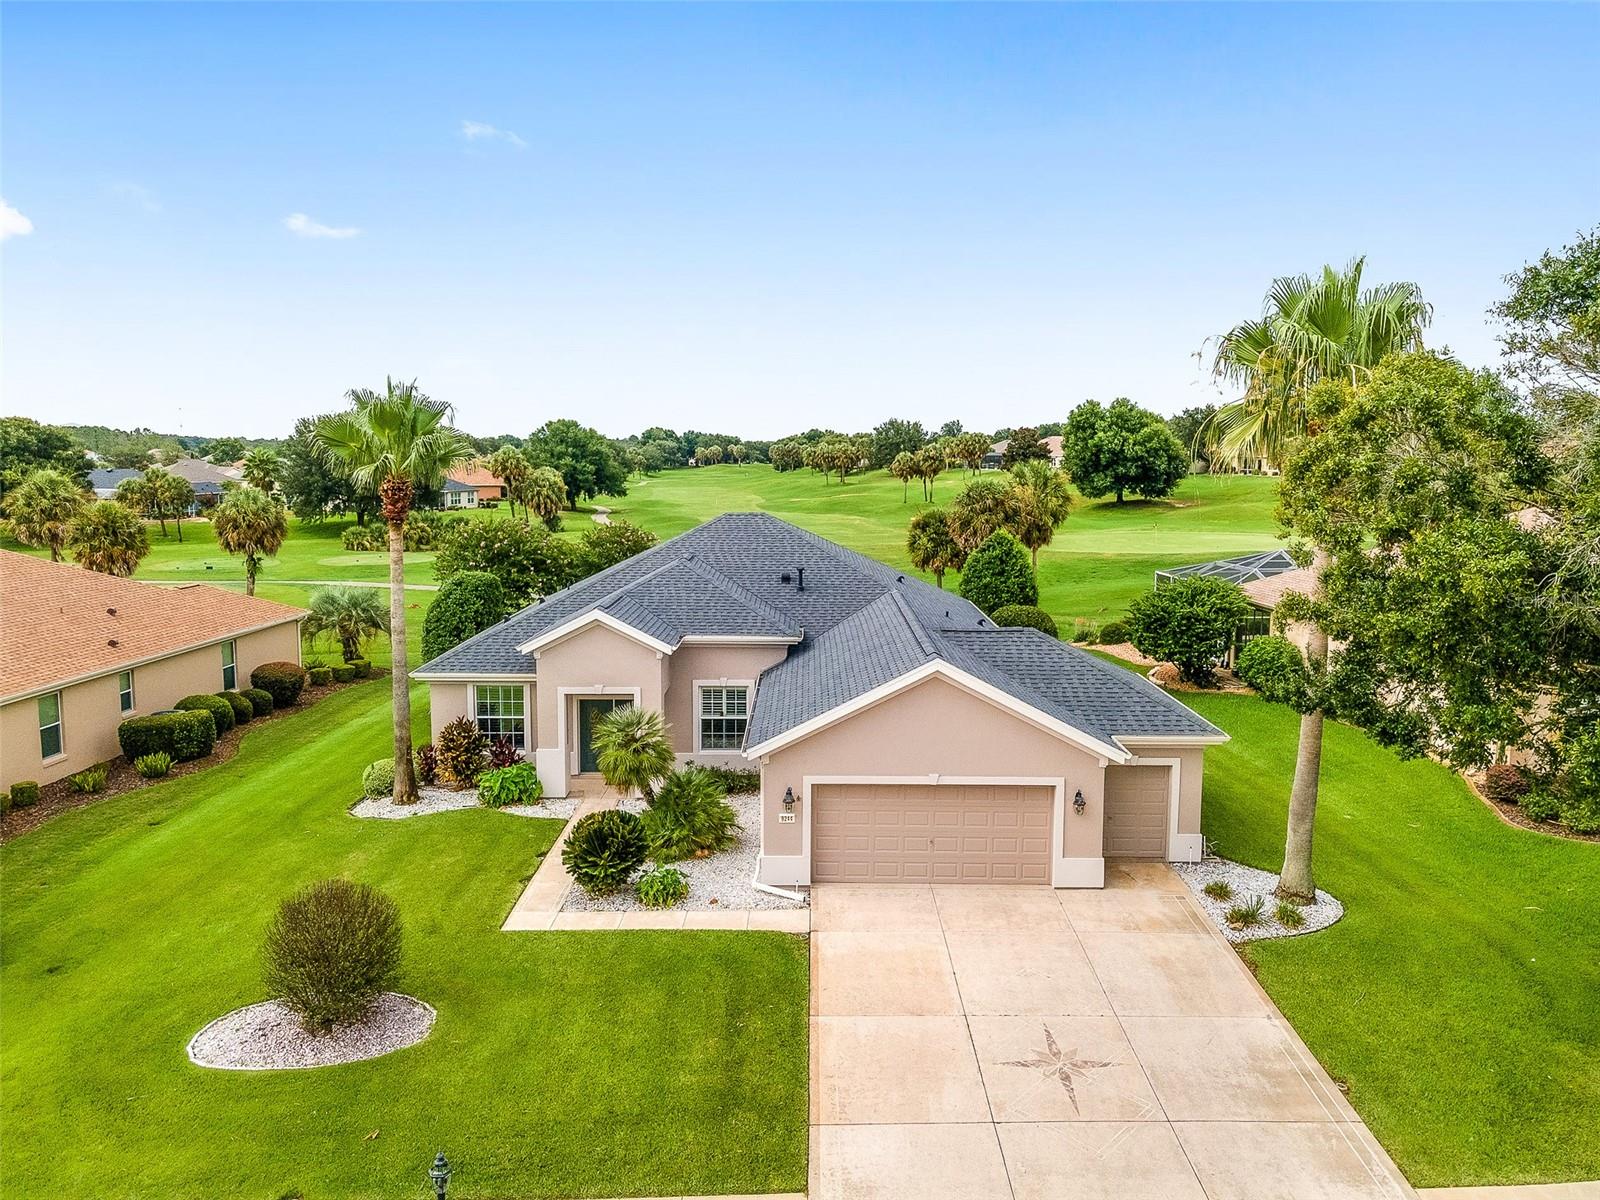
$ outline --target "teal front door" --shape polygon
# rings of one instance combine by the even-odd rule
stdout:
[[[625,705],[631,701],[620,699],[580,699],[578,703],[580,736],[580,773],[592,773],[598,770],[596,751],[593,746],[593,724],[596,718],[610,712],[613,708]]]

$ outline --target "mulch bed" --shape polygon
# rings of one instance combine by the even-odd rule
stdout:
[[[1485,794],[1483,777],[1470,775],[1462,771],[1461,776],[1474,794],[1506,824],[1519,828],[1560,838],[1600,844],[1600,834],[1587,834],[1574,831],[1556,822],[1538,821],[1531,818],[1517,805],[1501,803],[1493,800]]]
[[[340,691],[388,677],[388,670],[373,668],[372,676],[368,679],[317,687],[308,685],[295,706],[274,711],[235,728],[219,739],[212,754],[200,759],[174,764],[167,775],[156,779],[144,779],[126,758],[119,756],[108,763],[109,771],[106,786],[99,793],[81,793],[73,790],[69,777],[42,786],[39,801],[28,808],[12,809],[0,822],[0,845],[22,835],[62,813],[133,791],[214,767],[233,758],[244,735],[282,717],[291,716]]]

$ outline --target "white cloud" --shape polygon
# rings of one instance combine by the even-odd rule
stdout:
[[[34,228],[32,221],[16,209],[0,198],[0,241],[15,236],[31,234]]]
[[[359,235],[361,231],[358,227],[334,227],[317,222],[305,213],[295,213],[283,219],[284,226],[298,236],[305,238],[347,239]]]
[[[468,120],[462,120],[460,133],[464,139],[470,142],[486,140],[491,141],[502,141],[520,150],[527,147],[526,141],[515,132],[498,128],[490,124]]]
[[[131,181],[120,181],[111,185],[110,190],[114,196],[135,205],[148,213],[159,213],[163,208],[155,195],[150,189]]]

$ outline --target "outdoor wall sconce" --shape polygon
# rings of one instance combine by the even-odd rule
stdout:
[[[1073,806],[1074,812],[1078,815],[1082,815],[1086,809],[1086,801],[1080,788],[1075,793],[1073,801]]]
[[[784,795],[782,799],[783,808],[786,813],[792,813],[796,802],[792,787],[787,787]]]

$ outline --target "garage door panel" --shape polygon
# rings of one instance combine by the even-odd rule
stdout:
[[[1108,768],[1105,777],[1105,793],[1104,854],[1108,857],[1165,858],[1171,798],[1171,768],[1166,766],[1118,766]]]
[[[940,883],[1049,883],[1054,789],[1005,785],[858,785],[818,785],[812,792],[812,875],[815,882]],[[838,836],[839,830],[870,830],[870,837]]]

